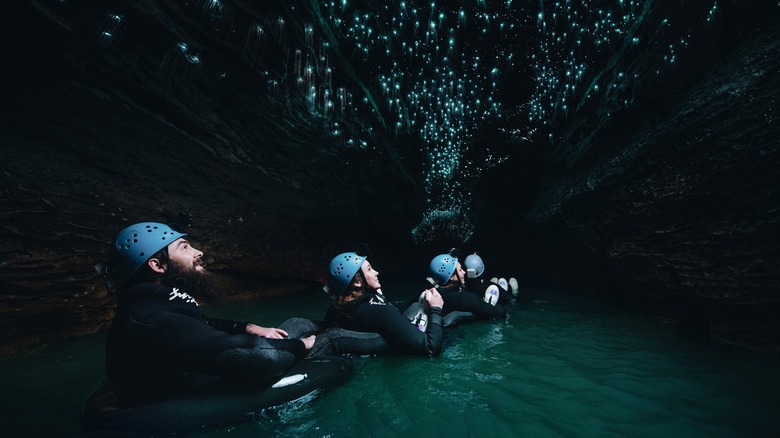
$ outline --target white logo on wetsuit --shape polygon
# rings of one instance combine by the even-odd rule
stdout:
[[[193,303],[197,306],[199,306],[197,302],[193,297],[188,294],[184,292],[179,292],[179,288],[173,288],[169,296],[169,301],[179,298],[183,300],[188,303]]]
[[[378,294],[373,297],[369,300],[369,304],[380,305],[385,305],[384,298],[380,291],[380,294]]]

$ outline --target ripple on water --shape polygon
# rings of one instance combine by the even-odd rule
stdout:
[[[780,398],[780,375],[776,358],[761,356],[705,339],[687,337],[603,302],[546,291],[536,291],[534,295],[509,306],[506,320],[465,324],[448,330],[443,354],[438,358],[396,357],[355,358],[356,372],[350,382],[324,394],[257,414],[253,422],[201,435],[209,437],[255,437],[259,436],[334,437],[354,436],[393,437],[401,435],[462,437],[509,436],[554,437],[770,437],[780,436],[780,421],[776,416]],[[86,397],[103,378],[103,335],[48,346],[0,362],[0,373],[13,377],[3,387],[3,436],[78,436],[78,412]],[[242,304],[233,319],[281,322],[289,315],[318,315],[327,303],[290,297]],[[232,309],[214,316],[231,317]]]

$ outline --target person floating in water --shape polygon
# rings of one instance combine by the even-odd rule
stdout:
[[[498,278],[494,277],[488,280],[483,276],[485,269],[485,265],[482,259],[476,251],[466,257],[463,263],[466,273],[465,284],[467,289],[483,297],[484,301],[491,301],[495,295],[495,291],[498,290],[498,303],[505,304],[510,301],[513,297],[517,297],[519,293],[519,286],[516,278],[510,277],[508,281],[503,277]]]
[[[119,400],[133,402],[169,397],[211,380],[228,377],[246,382],[272,382],[308,353],[317,338],[309,333],[312,328],[310,321],[300,318],[289,319],[278,328],[261,326],[251,323],[208,318],[202,315],[197,299],[217,299],[223,292],[213,275],[205,269],[203,253],[191,245],[186,234],[174,230],[162,223],[144,222],[132,225],[119,232],[110,250],[104,273],[109,289],[116,291],[118,303],[115,317],[109,328],[106,347],[106,368],[108,385]]]
[[[505,318],[506,312],[503,306],[499,303],[499,290],[496,285],[485,291],[484,299],[466,288],[465,282],[466,278],[466,272],[463,268],[458,258],[458,251],[453,248],[449,253],[439,254],[432,259],[429,265],[429,276],[439,285],[438,289],[444,299],[445,303],[443,314],[446,320],[453,319],[451,325],[459,321],[478,319],[484,320]],[[450,315],[460,314],[464,317],[450,318]]]
[[[378,271],[373,268],[366,256],[351,252],[345,252],[334,257],[329,265],[328,282],[325,289],[336,301],[326,310],[325,325],[357,331],[378,333],[386,340],[391,353],[437,357],[443,350],[444,333],[441,312],[445,302],[437,290],[431,287],[422,292],[420,300],[426,302],[426,310],[424,322],[418,321],[414,324],[396,307],[387,301],[381,289]]]

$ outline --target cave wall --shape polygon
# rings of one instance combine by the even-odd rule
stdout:
[[[541,159],[518,148],[515,161],[526,159],[545,169],[541,172],[507,166],[502,176],[493,178],[510,189],[533,185],[535,175],[541,174],[536,192],[516,197],[518,205],[514,215],[505,215],[497,222],[501,210],[491,210],[480,225],[503,229],[511,222],[517,223],[516,233],[505,233],[503,241],[488,233],[480,236],[484,244],[520,261],[528,275],[550,281],[573,291],[585,293],[608,293],[614,299],[649,311],[658,319],[744,346],[778,353],[780,345],[780,143],[778,139],[778,99],[780,95],[780,35],[775,14],[752,10],[741,15],[729,16],[719,29],[698,32],[708,37],[697,44],[689,62],[681,63],[668,79],[651,81],[634,105],[606,117],[593,109],[558,132],[559,141],[546,145],[550,153]],[[504,195],[485,202],[504,210],[512,205]]]
[[[12,29],[22,36],[34,30],[37,37],[3,41],[11,59],[27,59],[16,66],[3,96],[0,141],[0,355],[58,338],[95,332],[111,321],[113,302],[92,267],[105,259],[109,244],[119,230],[135,222],[149,220],[169,223],[188,233],[194,245],[205,252],[206,265],[219,275],[252,282],[233,282],[234,294],[276,293],[322,282],[330,257],[368,240],[375,248],[399,249],[409,242],[408,230],[418,214],[420,189],[389,146],[391,140],[377,133],[370,148],[346,147],[328,135],[321,120],[294,96],[271,92],[256,70],[215,41],[205,40],[200,53],[209,53],[209,62],[198,66],[171,58],[172,42],[200,31],[164,2],[122,2],[124,19],[136,23],[112,46],[98,44],[93,37],[104,11],[57,9],[57,2],[29,2]]]

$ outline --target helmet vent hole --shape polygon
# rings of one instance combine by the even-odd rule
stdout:
[[[145,253],[141,252],[143,253],[140,253],[141,258],[142,257],[145,256]]]

